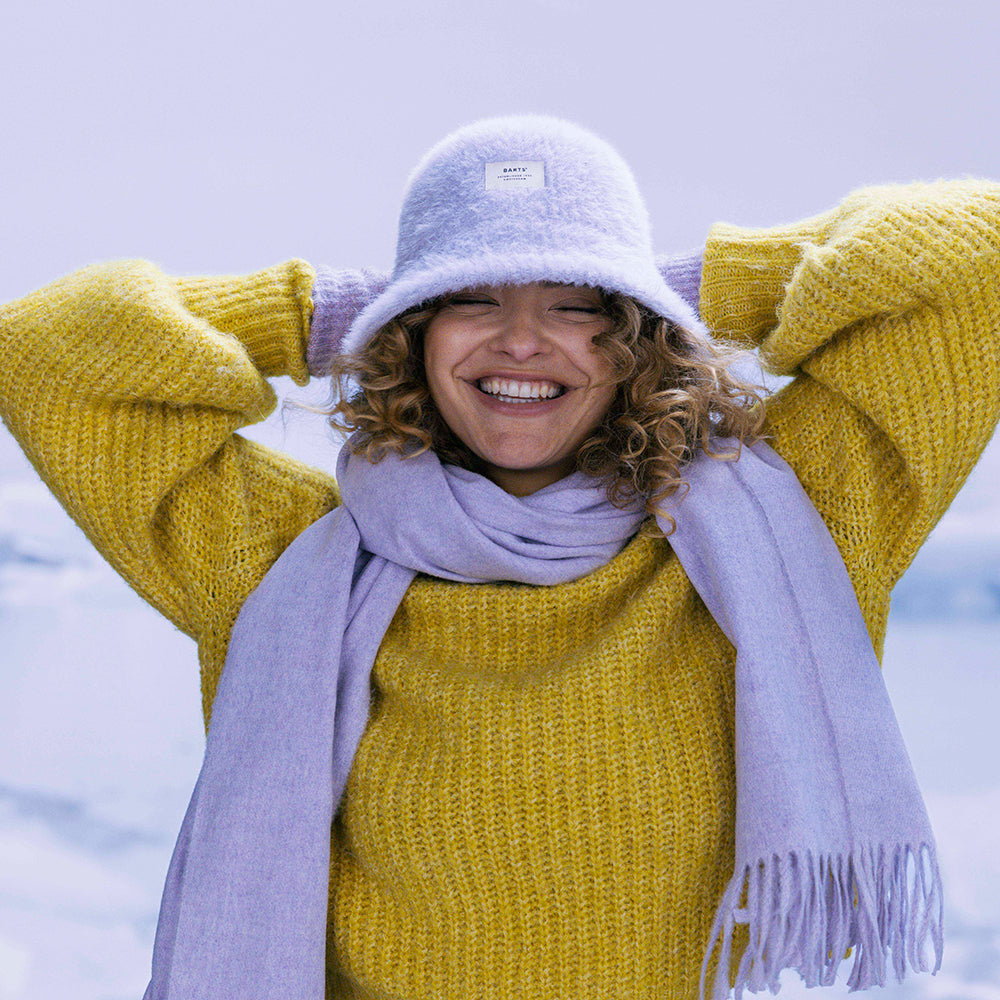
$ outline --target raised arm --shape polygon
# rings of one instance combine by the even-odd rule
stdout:
[[[86,268],[0,309],[0,415],[52,491],[98,549],[140,595],[199,642],[203,665],[219,663],[234,618],[244,598],[295,535],[336,502],[332,480],[320,473],[240,437],[236,429],[265,417],[276,404],[267,377],[287,374],[300,383],[307,379],[305,356],[311,306],[312,268],[297,260],[244,277],[172,279],[147,262],[131,261]]]
[[[704,262],[701,307],[707,323],[722,336],[759,346],[764,363],[774,371],[796,376],[769,404],[768,430],[774,446],[793,466],[840,547],[877,647],[881,644],[890,591],[959,490],[991,436],[1000,416],[1000,185],[978,180],[867,188],[849,196],[839,208],[791,226],[754,231],[721,224],[711,229]]]

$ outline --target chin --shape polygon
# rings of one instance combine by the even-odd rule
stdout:
[[[563,459],[551,459],[545,456],[533,457],[526,457],[522,454],[514,456],[494,453],[493,455],[481,454],[484,462],[493,467],[512,472],[524,472],[541,471],[563,463]]]
[[[517,460],[489,459],[485,460],[489,467],[513,474],[528,475],[535,474],[562,478],[575,470],[575,462],[569,459],[556,459],[539,459],[535,461]]]

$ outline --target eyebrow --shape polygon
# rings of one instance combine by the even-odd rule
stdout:
[[[590,289],[594,286],[568,284],[563,282],[545,281],[541,281],[537,283],[542,287],[547,288],[562,287],[575,288],[583,290]]]
[[[544,288],[559,288],[576,289],[582,291],[595,291],[601,294],[602,290],[596,286],[573,284],[563,282],[549,281],[539,281],[535,283]],[[491,286],[485,283],[481,284],[471,285],[460,291],[475,291],[484,289]],[[460,292],[456,291],[451,293],[443,293],[446,294],[457,294]]]

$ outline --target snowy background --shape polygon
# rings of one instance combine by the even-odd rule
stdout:
[[[484,115],[535,110],[578,120],[611,140],[629,160],[644,190],[662,251],[695,246],[715,219],[765,226],[822,210],[862,183],[966,175],[1000,177],[1000,6],[992,0],[705,3],[436,0],[397,6],[176,0],[172,5],[38,0],[5,12],[0,46],[0,300],[10,299],[93,260],[142,255],[177,273],[246,271],[295,255],[336,266],[389,265],[404,178],[425,148],[456,126]],[[5,431],[0,431],[0,1000],[134,1000],[144,991],[160,885],[203,747],[194,647],[118,582],[46,493]],[[895,592],[884,670],[937,830],[947,883],[948,948],[942,973],[881,992],[886,999],[1000,1000],[1000,464],[1000,442],[992,443],[964,490]],[[253,436],[329,468],[336,448],[318,418],[293,410],[278,413]],[[845,996],[845,987],[805,995]],[[791,982],[782,995],[803,996]]]

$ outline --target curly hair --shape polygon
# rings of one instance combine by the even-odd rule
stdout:
[[[743,444],[759,439],[765,413],[760,387],[743,380],[729,369],[750,353],[731,345],[698,337],[619,292],[602,292],[604,310],[610,321],[607,330],[594,338],[594,345],[612,365],[616,393],[603,421],[577,449],[576,468],[600,480],[611,503],[621,507],[640,497],[649,516],[660,515],[675,526],[659,505],[685,484],[680,472],[699,448],[713,458],[734,459],[739,451],[712,451],[712,438],[731,437]],[[455,435],[437,411],[428,389],[423,358],[423,332],[449,296],[443,296],[412,308],[386,324],[363,349],[337,358],[332,372],[335,402],[327,412],[331,425],[342,430],[360,433],[351,445],[353,451],[377,463],[388,450],[409,456],[431,449],[445,462],[481,473],[485,464]],[[664,535],[652,519],[642,527],[646,535]]]

